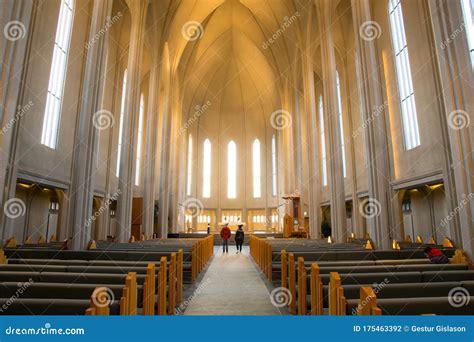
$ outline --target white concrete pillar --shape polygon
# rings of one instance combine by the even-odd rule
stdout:
[[[308,209],[310,238],[319,238],[319,234],[321,225],[320,202],[320,194],[321,178],[319,164],[318,135],[317,116],[314,81],[314,73],[312,63],[312,59],[310,53],[311,49],[305,49],[303,56],[303,78],[305,105],[306,113],[304,125],[305,129],[305,142],[307,158],[308,178],[307,183],[309,198],[309,211]],[[312,42],[308,42],[310,45]]]
[[[35,15],[35,6],[33,0],[19,0],[17,1],[0,1],[0,27],[2,35],[0,41],[0,57],[2,61],[0,65],[0,121],[2,133],[0,137],[0,202],[2,209],[7,201],[15,197],[17,174],[16,152],[18,149],[17,140],[21,120],[28,116],[35,102],[23,103],[23,82],[25,69],[28,58],[28,43],[33,19]],[[2,242],[14,235],[15,219],[6,216],[4,210],[0,216],[1,238]],[[16,239],[21,240],[19,231]]]
[[[96,157],[98,146],[98,125],[104,120],[110,120],[110,118],[101,117],[105,114],[100,111],[102,90],[104,85],[104,78],[107,44],[106,35],[100,34],[111,12],[113,0],[94,1],[93,6],[89,42],[95,42],[88,45],[84,75],[80,99],[80,105],[77,123],[73,156],[71,183],[69,194],[68,227],[72,230],[71,248],[75,250],[85,249],[91,238],[91,228],[93,227],[92,214],[96,166]]]
[[[474,84],[474,78],[468,49],[465,28],[461,32],[461,36],[452,37],[453,33],[458,32],[464,23],[460,2],[453,2],[438,0],[428,0],[427,14],[431,19],[431,26],[433,38],[433,45],[436,50],[435,56],[438,68],[437,79],[439,94],[438,98],[442,114],[439,120],[442,124],[443,140],[446,152],[444,156],[444,178],[446,193],[446,202],[449,214],[449,219],[445,219],[453,240],[469,254],[472,259],[474,254],[474,157],[472,152],[474,148],[474,99],[472,95],[472,84]]]
[[[144,160],[144,178],[143,225],[143,230],[145,235],[150,236],[154,233],[154,209],[155,199],[156,167],[158,130],[158,103],[156,94],[158,94],[159,86],[160,67],[159,64],[159,54],[155,52],[153,60],[152,68],[150,72],[150,84],[149,91],[148,112],[146,124],[146,142]]]
[[[169,210],[170,198],[171,184],[169,184],[170,162],[170,147],[171,125],[170,96],[170,70],[169,51],[168,44],[166,43],[162,54],[161,75],[161,88],[163,89],[162,104],[162,112],[163,118],[161,135],[162,143],[161,141],[160,162],[161,166],[160,175],[160,186],[159,209],[159,227],[158,236],[166,239],[169,225]]]
[[[389,248],[393,237],[390,227],[391,208],[389,200],[390,194],[389,150],[386,138],[387,132],[385,125],[385,109],[379,75],[379,64],[377,60],[377,53],[374,39],[368,38],[360,34],[362,25],[372,20],[369,0],[352,0],[353,22],[359,68],[359,80],[361,99],[361,110],[363,111],[365,140],[369,163],[368,168],[368,182],[369,198],[367,203],[362,202],[358,207],[353,207],[353,215],[358,215],[357,211],[367,218],[367,230],[370,236],[380,248]]]
[[[117,215],[119,227],[118,236],[118,242],[125,242],[129,240],[131,235],[132,207],[134,178],[133,180],[134,163],[133,158],[134,154],[135,134],[135,123],[139,109],[141,79],[140,74],[144,41],[145,21],[148,4],[148,0],[144,1],[140,0],[126,0],[131,16],[131,27],[127,73],[127,83],[125,91],[125,100],[122,139],[122,148],[120,161],[119,182],[118,187],[120,195],[118,202]]]
[[[346,223],[346,214],[344,180],[343,169],[343,152],[341,146],[341,133],[339,127],[336,70],[335,48],[332,27],[335,18],[335,11],[338,1],[330,0],[315,0],[318,16],[319,30],[321,37],[321,51],[322,71],[324,87],[323,94],[325,122],[327,127],[328,137],[328,162],[331,214],[331,220],[332,234],[337,242],[345,242],[347,236]]]

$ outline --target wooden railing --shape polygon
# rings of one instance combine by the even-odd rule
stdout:
[[[198,242],[193,245],[192,250],[192,281],[195,281],[199,274],[205,266],[213,254],[214,246],[214,239],[213,234],[203,239],[199,239]],[[180,292],[180,297],[182,294]]]
[[[357,308],[357,315],[382,315],[382,311],[377,305],[377,298],[372,288],[370,287],[361,287],[360,291],[360,295],[359,304]]]
[[[323,315],[323,284],[321,278],[319,265],[317,263],[313,263],[311,266],[311,312],[310,310],[311,315]]]
[[[106,316],[110,315],[110,310],[109,305],[106,301],[102,306],[97,304],[102,302],[102,298],[107,298],[108,294],[106,293],[107,291],[108,290],[104,287],[99,287],[94,290],[90,300],[90,307],[85,311],[85,315],[91,315]]]
[[[265,241],[265,239],[259,238],[252,235],[249,238],[250,254],[256,263],[261,269],[264,274],[265,274],[269,281],[272,281],[272,274],[273,270],[272,263],[272,245]]]
[[[159,264],[158,274],[156,274],[156,267],[155,263],[149,263],[147,267],[146,276],[143,285],[143,296],[142,315],[173,315],[176,306],[182,301],[183,289],[183,251],[181,248],[179,251],[171,254],[169,266],[167,257],[162,257]],[[120,307],[120,315],[138,315],[138,310],[137,304],[138,298],[138,293],[137,276],[135,272],[129,272],[126,278],[125,283],[119,303]],[[98,307],[93,303],[98,303],[97,298],[91,297],[91,306],[86,311],[86,315],[108,315],[110,311],[108,307]],[[95,290],[93,296],[97,295]],[[157,302],[154,301],[157,296]]]

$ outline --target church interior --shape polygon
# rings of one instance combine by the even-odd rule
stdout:
[[[0,315],[187,315],[191,316],[264,315],[474,315],[474,0],[1,0],[0,5],[0,125],[0,196],[1,202]]]

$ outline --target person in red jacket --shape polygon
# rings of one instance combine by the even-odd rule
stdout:
[[[231,231],[226,222],[222,228],[220,234],[221,237],[223,241],[223,253],[228,253],[228,240],[230,239],[231,235]]]
[[[449,258],[440,250],[436,248],[428,247],[427,246],[424,250],[425,255],[430,259],[431,263],[438,264],[445,264],[449,263]]]

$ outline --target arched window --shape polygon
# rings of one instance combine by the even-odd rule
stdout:
[[[43,123],[41,144],[56,150],[58,137],[61,109],[64,90],[72,28],[73,22],[74,4],[74,0],[62,0],[61,2],[58,21],[49,80],[45,109]]]
[[[227,182],[227,197],[232,199],[236,197],[237,187],[236,183],[237,179],[237,158],[236,145],[234,141],[230,141],[228,145],[228,156],[227,171],[228,175]]]
[[[144,115],[145,107],[144,98],[144,94],[142,93],[140,97],[139,119],[139,123],[137,135],[137,149],[136,162],[135,185],[139,187],[140,181],[141,168],[142,154],[143,137]]]
[[[389,15],[393,48],[396,70],[396,74],[399,93],[403,126],[405,149],[410,150],[420,145],[420,140],[417,115],[414,91],[411,73],[409,56],[406,35],[404,26],[403,15],[401,0],[389,0]]]
[[[123,124],[124,119],[125,103],[125,97],[127,81],[127,70],[125,70],[124,73],[123,78],[121,100],[120,114],[119,133],[118,139],[117,154],[116,176],[119,177],[120,173],[121,152],[122,148],[122,144]]]
[[[474,67],[474,0],[461,0],[464,17],[466,34],[467,38],[469,51],[470,53],[472,66]]]
[[[192,166],[193,158],[193,142],[191,134],[190,133],[188,140],[188,147],[187,176],[187,196],[191,196],[192,190],[192,172],[193,164]]]
[[[209,139],[206,139],[204,142],[203,168],[203,197],[206,198],[210,198],[211,196],[211,143]]]
[[[340,82],[339,74],[336,70],[337,93],[338,107],[338,117],[340,133],[340,144],[342,152],[343,174],[344,177],[346,177],[346,168],[345,147],[344,130],[343,121],[342,104],[342,100]]]
[[[323,186],[327,186],[327,159],[326,155],[325,136],[324,110],[323,107],[323,99],[322,95],[320,95],[319,100],[319,117],[320,137],[321,151],[322,173],[322,180]]]
[[[274,134],[272,137],[272,152],[271,150],[272,156],[272,196],[276,197],[277,193],[277,159],[276,142],[276,138]]]
[[[261,196],[261,159],[260,142],[257,138],[253,143],[252,150],[253,164],[252,162],[253,168],[253,197],[256,198],[260,198]]]

